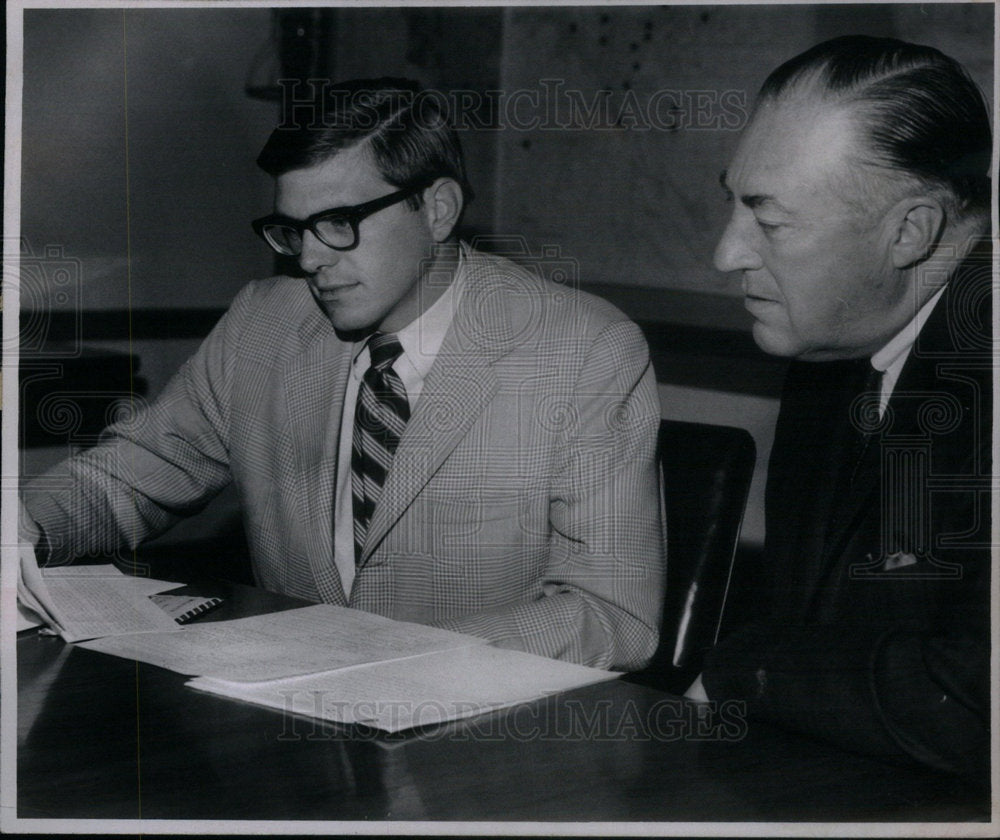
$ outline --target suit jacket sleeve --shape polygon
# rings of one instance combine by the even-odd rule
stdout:
[[[627,670],[645,666],[656,648],[665,572],[655,451],[660,409],[646,343],[636,325],[622,319],[604,328],[585,355],[570,403],[560,406],[559,424],[565,429],[550,493],[550,551],[541,596],[533,601],[438,622],[443,627],[487,638],[503,646],[594,666]]]
[[[743,699],[751,717],[775,722],[807,734],[823,737],[856,751],[888,758],[909,758],[941,770],[983,776],[988,767],[989,719],[989,654],[981,642],[989,633],[976,634],[966,627],[950,633],[932,634],[902,625],[817,625],[781,626],[759,622],[733,635],[713,652],[702,678],[711,700]]]
[[[200,509],[230,481],[227,446],[228,395],[234,351],[253,293],[252,285],[243,290],[200,348],[177,372],[153,404],[137,404],[131,416],[107,428],[99,444],[68,459],[26,485],[23,496],[28,511],[44,532],[45,544],[40,561],[55,564],[90,555],[107,555],[126,545],[131,549]]]

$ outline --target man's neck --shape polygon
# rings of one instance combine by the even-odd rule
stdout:
[[[420,276],[416,282],[417,289],[416,306],[408,313],[393,313],[391,320],[384,322],[378,327],[378,331],[396,333],[417,321],[430,310],[453,284],[462,260],[462,247],[460,242],[454,241],[435,246],[432,256],[422,268]]]

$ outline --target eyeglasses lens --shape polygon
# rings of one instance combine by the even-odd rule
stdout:
[[[302,239],[297,230],[291,227],[280,225],[269,225],[263,228],[264,235],[273,248],[281,254],[292,256],[296,256],[301,253]]]
[[[354,229],[347,219],[335,217],[328,217],[316,221],[314,229],[322,241],[333,248],[350,248],[354,243]]]

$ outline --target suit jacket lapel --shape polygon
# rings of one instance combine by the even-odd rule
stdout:
[[[936,366],[940,364],[943,351],[946,359],[951,353],[948,311],[951,287],[948,288],[926,322],[901,372],[886,410],[887,425],[872,434],[855,482],[851,486],[847,498],[841,501],[840,514],[832,525],[826,541],[824,556],[828,568],[844,554],[851,539],[860,529],[866,518],[874,516],[879,520],[878,542],[865,546],[884,553],[896,550],[895,545],[881,545],[882,540],[892,535],[880,533],[890,524],[884,521],[883,503],[902,504],[900,499],[886,500],[882,499],[884,450],[897,442],[916,441],[925,436],[917,416],[920,401],[915,399],[915,395],[928,396],[928,387],[937,391],[946,386],[936,375]],[[864,563],[883,559],[874,553],[870,556],[847,557],[848,562]],[[823,586],[833,585],[833,581],[824,579]]]
[[[425,382],[419,401],[402,437],[368,530],[362,556],[362,563],[369,557],[449,455],[461,441],[492,398],[499,385],[491,364],[511,348],[512,331],[504,309],[503,295],[489,285],[492,278],[477,269],[480,257],[470,257],[465,287],[453,322]]]
[[[825,541],[823,555],[825,568],[829,569],[844,552],[850,539],[858,532],[861,522],[874,512],[878,512],[882,503],[879,492],[881,485],[881,458],[879,442],[876,434],[867,447],[855,481],[849,488],[847,498],[838,500],[838,513],[831,525]],[[835,583],[829,579],[816,577],[817,588],[830,586]],[[868,561],[863,555],[850,560],[859,564]]]
[[[874,434],[854,484],[842,499],[830,484],[830,464],[836,464],[844,451],[844,437],[831,438],[841,426],[835,419],[839,410],[834,381],[823,372],[838,364],[793,362],[789,368],[769,475],[767,555],[778,559],[777,581],[785,584],[785,599],[775,605],[800,621],[817,620],[815,596],[818,590],[841,585],[851,563],[865,564],[867,551],[875,552],[886,528],[882,514],[882,483],[884,447],[924,435],[918,416],[921,401],[915,397],[949,387],[939,375],[942,366],[957,359],[967,373],[970,353],[983,352],[983,371],[990,371],[989,314],[979,320],[968,313],[975,311],[969,302],[989,301],[989,241],[956,272],[920,333],[890,399],[891,426]],[[815,525],[825,517],[833,517],[836,509],[839,513],[823,534]],[[811,473],[802,469],[801,462],[815,462]],[[834,602],[836,597],[825,594],[823,601]],[[989,393],[985,386],[975,393]],[[795,516],[781,506],[796,510]],[[966,409],[973,416],[974,406]]]
[[[850,428],[848,411],[859,385],[856,362],[795,362],[789,369],[789,380],[793,385],[783,396],[781,427],[782,435],[782,469],[774,465],[775,476],[785,476],[780,500],[789,510],[769,509],[769,530],[775,527],[778,517],[787,517],[777,541],[782,546],[791,588],[795,595],[787,605],[800,620],[808,616],[817,588],[827,586],[826,576],[834,557],[833,547],[840,544],[848,521],[859,505],[870,475],[862,467],[852,488],[847,480],[858,454],[855,448],[856,436]],[[777,500],[769,497],[768,506],[772,508]],[[789,466],[795,481],[789,485]],[[803,463],[812,464],[808,472],[803,470]]]
[[[333,523],[338,445],[344,394],[350,369],[352,345],[339,339],[323,315],[319,323],[309,322],[303,329],[306,349],[283,370],[289,424],[295,455],[294,474],[291,478],[304,531],[307,551],[316,586],[323,600],[346,605],[346,598],[333,561]]]

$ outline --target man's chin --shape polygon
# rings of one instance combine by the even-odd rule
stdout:
[[[755,321],[752,330],[754,341],[761,350],[770,355],[782,357],[796,357],[804,350],[788,336],[767,326],[759,321]]]
[[[826,345],[805,343],[799,338],[768,329],[759,323],[754,323],[753,336],[758,347],[767,354],[778,357],[791,358],[806,362],[829,362],[870,356],[871,352],[859,348],[841,347],[834,344]]]
[[[350,338],[367,335],[374,331],[379,326],[379,317],[370,314],[350,310],[345,307],[317,301],[339,336]]]

